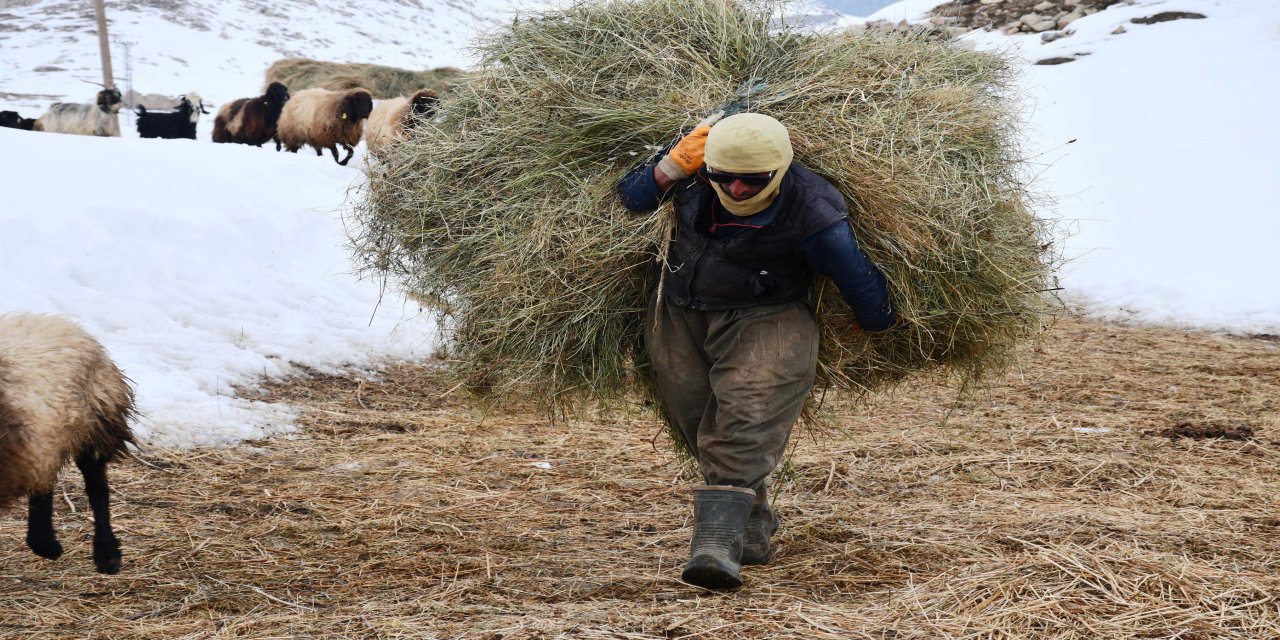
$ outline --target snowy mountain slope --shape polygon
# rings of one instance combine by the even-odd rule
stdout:
[[[0,129],[0,174],[4,175],[5,199],[0,216],[0,313],[19,311],[63,314],[80,322],[99,339],[137,385],[142,415],[138,431],[147,442],[171,445],[232,442],[290,430],[291,417],[279,407],[237,397],[236,387],[293,371],[294,363],[332,372],[397,358],[421,360],[430,355],[432,327],[415,306],[389,294],[380,302],[379,283],[357,281],[351,272],[340,208],[358,172],[325,159],[242,146],[189,141],[97,138]]]
[[[1072,35],[1044,44],[1037,35],[974,34],[984,47],[1013,48],[1029,63],[1048,58],[1071,58],[1072,62],[1050,66],[1029,64],[1024,82],[1028,92],[1034,160],[1041,168],[1037,188],[1057,198],[1057,214],[1070,222],[1074,232],[1065,245],[1070,261],[1062,271],[1067,297],[1099,316],[1159,324],[1270,334],[1280,333],[1280,252],[1280,222],[1269,186],[1280,182],[1280,126],[1275,114],[1280,88],[1263,70],[1280,68],[1280,4],[1272,0],[1167,0],[1121,4],[1071,23]],[[1191,12],[1207,17],[1149,24],[1132,22],[1162,12]]]
[[[106,5],[116,83],[127,90],[126,61],[132,66],[132,87],[141,93],[177,94],[195,90],[216,104],[260,91],[266,67],[282,57],[301,56],[340,62],[365,62],[415,69],[468,65],[471,60],[464,48],[475,31],[506,19],[516,3],[499,0],[369,0],[358,3],[334,0],[222,0],[211,2],[173,0],[107,0]],[[7,0],[0,3],[0,48],[5,64],[0,66],[0,108],[41,111],[53,100],[88,101],[95,89],[79,80],[101,82],[97,37],[92,2],[63,0]]]

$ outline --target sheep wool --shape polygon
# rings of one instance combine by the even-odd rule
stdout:
[[[365,120],[373,110],[371,93],[363,88],[342,92],[314,88],[296,92],[285,105],[280,117],[277,132],[280,141],[288,151],[295,152],[304,145],[310,145],[320,155],[324,149],[330,149],[337,164],[345,165],[362,138]],[[338,160],[337,145],[342,145],[347,152],[346,159]]]
[[[413,117],[428,118],[434,115],[438,98],[436,93],[428,89],[417,91],[411,98],[399,97],[381,101],[374,107],[365,124],[365,138],[370,154],[381,155],[393,144],[404,139],[414,122]]]
[[[272,82],[263,95],[255,98],[242,98],[223,104],[216,115],[211,138],[214,143],[234,143],[260,146],[268,141],[276,140],[276,150],[281,149],[277,136],[277,125],[283,107],[291,97],[288,90],[282,83]]]
[[[134,442],[127,423],[133,413],[134,393],[127,379],[112,361],[101,344],[73,322],[55,316],[16,314],[0,316],[0,509],[8,506],[18,497],[51,490],[60,468],[72,457],[88,452],[106,462],[126,453],[126,444]]]
[[[407,113],[409,104],[408,98],[402,96],[381,101],[374,107],[365,125],[365,138],[370,153],[376,155],[381,153],[385,148],[399,139],[402,133],[399,124],[400,119]]]

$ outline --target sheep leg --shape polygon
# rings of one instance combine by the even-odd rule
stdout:
[[[56,538],[52,523],[53,507],[53,492],[48,492],[30,495],[28,499],[28,524],[26,540],[28,546],[36,555],[53,560],[59,559],[63,552],[63,548]]]
[[[345,167],[352,156],[354,151],[353,147],[343,144],[346,151],[346,156],[340,161],[338,161],[338,157],[336,145],[331,148],[335,160],[340,165]]]
[[[114,574],[118,572],[121,566],[121,553],[119,543],[112,530],[110,522],[109,491],[106,469],[107,462],[93,453],[85,452],[76,457],[76,462],[84,477],[86,490],[94,516],[94,532],[93,553],[95,565],[99,573]]]

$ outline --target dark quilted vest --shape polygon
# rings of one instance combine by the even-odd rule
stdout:
[[[676,187],[675,206],[679,221],[677,232],[671,241],[664,295],[671,303],[688,308],[703,310],[737,309],[796,301],[806,296],[814,274],[799,251],[800,244],[812,235],[847,217],[843,196],[825,180],[794,162],[781,183],[777,214],[769,225],[756,229],[745,229],[727,238],[714,240],[706,234],[711,206],[716,207],[715,217],[719,223],[742,221],[721,207],[711,186],[696,179],[685,181]]]

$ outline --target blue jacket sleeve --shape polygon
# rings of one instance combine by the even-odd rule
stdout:
[[[674,189],[664,192],[658,187],[653,172],[660,158],[668,152],[672,143],[647,161],[629,172],[618,182],[617,189],[623,205],[629,210],[635,212],[647,212],[656,209]]]
[[[842,220],[812,235],[801,244],[800,251],[812,269],[832,279],[853,312],[861,328],[867,331],[876,332],[886,330],[894,324],[895,314],[890,301],[886,279],[876,266],[861,251],[847,221]]]

